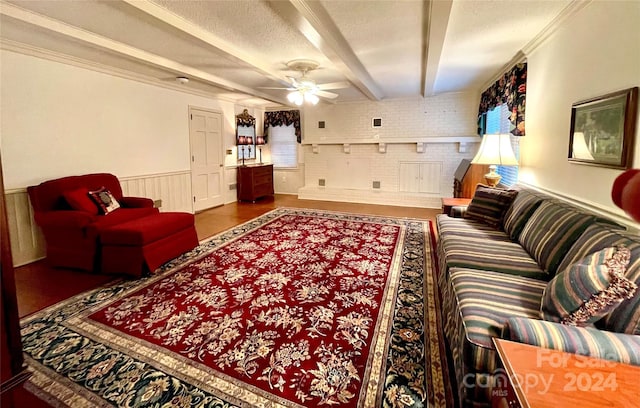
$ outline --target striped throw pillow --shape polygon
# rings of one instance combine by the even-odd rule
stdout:
[[[606,248],[622,245],[629,249],[631,254],[629,264],[626,268],[625,277],[640,286],[640,235],[631,231],[622,231],[614,226],[595,223],[588,227],[567,253],[558,270],[564,270],[589,254]],[[633,298],[625,300],[609,314],[596,323],[597,327],[616,332],[640,335],[640,290],[638,290]]]
[[[572,265],[549,282],[543,294],[541,306],[541,317],[545,320],[572,325],[583,325],[596,322],[613,310],[624,300],[632,297],[637,289],[637,285],[625,277],[625,269],[629,263],[630,255],[629,249],[623,246],[606,248],[592,254]]]
[[[503,218],[505,213],[513,201],[518,192],[514,190],[509,190],[487,187],[482,185],[478,185],[475,194],[466,211],[465,218],[469,218],[474,219],[495,227],[502,227]]]

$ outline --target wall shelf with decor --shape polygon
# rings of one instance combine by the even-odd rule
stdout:
[[[441,143],[458,143],[458,153],[464,153],[468,151],[468,145],[471,143],[480,143],[481,138],[477,136],[446,136],[442,137],[406,138],[388,138],[383,140],[379,139],[350,139],[344,140],[330,139],[307,141],[301,144],[311,146],[313,153],[319,153],[320,145],[342,145],[344,153],[350,153],[350,145],[373,144],[377,144],[379,153],[386,153],[387,145],[398,144],[415,144],[417,153],[423,152],[426,144]]]

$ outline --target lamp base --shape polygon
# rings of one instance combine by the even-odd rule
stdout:
[[[493,165],[489,166],[489,171],[490,172],[484,175],[485,179],[486,182],[489,187],[496,187],[500,181],[501,179],[501,175],[500,175],[496,172],[497,166]]]

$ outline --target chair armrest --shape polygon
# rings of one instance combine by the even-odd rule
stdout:
[[[140,197],[122,197],[119,201],[120,205],[125,208],[153,208],[154,203],[152,199]]]
[[[65,210],[61,210],[59,211],[55,211],[35,212],[34,217],[37,224],[42,228],[59,228],[68,229],[81,228],[85,227],[94,221],[97,216],[91,214],[83,211]]]
[[[590,327],[582,327],[570,326],[548,321],[514,317],[508,319],[504,327],[502,338],[508,339],[545,348],[614,361],[621,363],[636,365],[640,366],[640,336],[628,334],[610,332]]]

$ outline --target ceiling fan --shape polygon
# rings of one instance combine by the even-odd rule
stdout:
[[[300,106],[306,101],[314,105],[318,103],[320,97],[331,99],[337,98],[338,94],[331,92],[325,90],[349,88],[350,84],[348,81],[321,84],[317,84],[314,80],[307,77],[307,73],[318,68],[319,64],[312,60],[298,59],[287,62],[287,66],[292,70],[298,71],[302,74],[300,78],[286,76],[291,82],[291,87],[286,88],[272,87],[261,88],[264,89],[285,89],[291,91],[287,97],[290,102]]]

